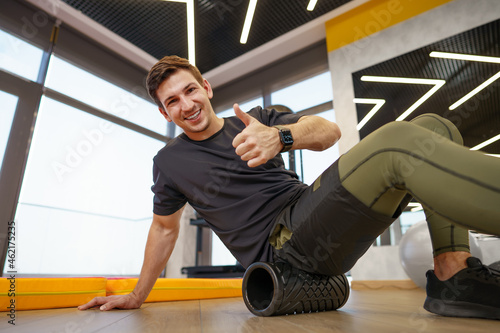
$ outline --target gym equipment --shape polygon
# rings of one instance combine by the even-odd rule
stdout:
[[[186,274],[188,278],[242,278],[244,274],[245,270],[241,264],[237,263],[236,265],[230,265],[208,266],[203,266],[181,267],[181,274]]]
[[[244,301],[247,307],[256,316],[269,316],[315,312],[335,310],[341,307],[346,303],[350,292],[349,283],[345,275],[332,276],[313,274],[296,268],[285,262],[269,263],[257,262],[249,266],[243,278],[242,290]]]
[[[427,282],[425,274],[428,270],[432,270],[434,267],[433,263],[432,246],[430,235],[426,221],[420,221],[411,226],[402,237],[399,246],[399,251],[400,261],[405,272],[416,285],[425,290],[426,282]],[[469,240],[471,252],[472,255],[482,260],[482,253],[478,243],[477,239],[469,234]]]
[[[203,254],[203,230],[210,228],[207,222],[203,218],[199,217],[198,212],[195,211],[197,218],[193,219],[190,219],[190,225],[196,226],[197,229],[196,234],[196,247],[195,266],[183,267],[181,269],[181,273],[186,274],[188,278],[242,278],[246,269],[239,263],[233,265],[219,265],[215,266],[211,265],[201,265]]]

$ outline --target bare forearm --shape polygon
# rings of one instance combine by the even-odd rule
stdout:
[[[153,223],[149,233],[145,251],[144,262],[141,271],[139,280],[133,292],[137,298],[144,302],[149,294],[162,270],[163,270],[173,250],[177,239],[178,233],[178,229],[167,229],[157,224]]]
[[[307,149],[317,151],[325,150],[333,145],[340,139],[341,133],[339,128],[336,124],[318,116],[306,116],[301,118],[297,123],[288,125],[287,126],[292,132],[294,140],[293,149]]]
[[[183,208],[173,214],[166,216],[161,216],[154,214],[152,224],[150,228],[146,246],[145,257],[139,280],[133,292],[125,295],[115,295],[104,297],[95,297],[90,301],[78,307],[79,310],[85,310],[99,305],[101,311],[107,311],[114,308],[129,309],[134,309],[139,308],[146,299],[159,275],[169,258],[175,245],[179,231],[180,219]]]

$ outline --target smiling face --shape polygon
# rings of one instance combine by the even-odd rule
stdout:
[[[159,110],[169,122],[173,122],[184,130],[184,133],[191,139],[197,141],[207,139],[221,129],[223,124],[223,119],[218,118],[213,110],[210,101],[213,95],[211,87],[207,80],[204,80],[202,85],[197,81],[189,71],[183,69],[179,69],[171,75],[159,85],[156,94],[162,104],[164,109]]]

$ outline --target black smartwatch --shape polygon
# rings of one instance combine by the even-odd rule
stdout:
[[[282,148],[281,152],[285,152],[289,151],[292,147],[294,142],[292,134],[290,129],[280,125],[275,125],[274,127],[278,129],[280,137],[280,140],[283,145],[283,150]]]

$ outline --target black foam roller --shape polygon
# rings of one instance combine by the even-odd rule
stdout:
[[[273,263],[257,262],[248,267],[243,278],[242,292],[245,304],[252,313],[258,316],[269,316],[315,312],[336,310],[345,304],[349,296],[349,284],[345,275],[331,276],[314,274],[301,270],[283,262]]]

